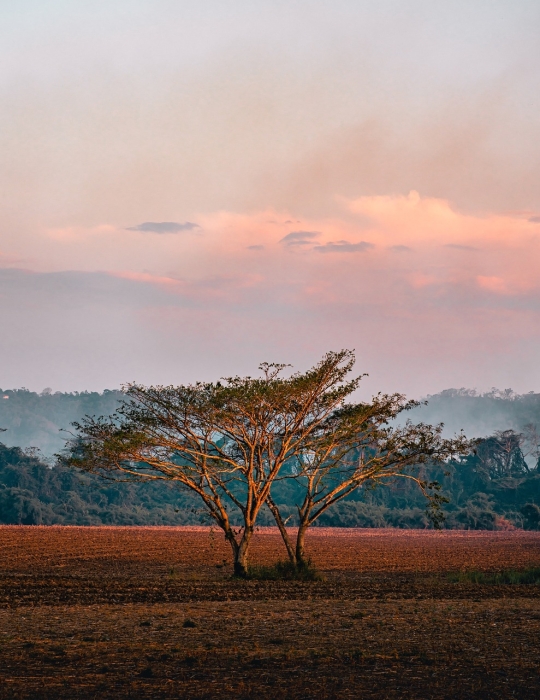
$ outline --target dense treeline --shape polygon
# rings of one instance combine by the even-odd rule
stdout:
[[[0,521],[4,524],[125,525],[176,525],[202,523],[199,506],[190,495],[169,484],[133,484],[108,482],[101,479],[69,470],[44,464],[36,457],[25,453],[19,448],[8,448],[0,443]]]
[[[150,525],[210,524],[196,497],[174,484],[162,483],[141,484],[109,482],[94,476],[44,464],[34,454],[0,445],[0,522],[7,524]],[[425,479],[438,479],[449,502],[445,508],[446,519],[444,527],[457,529],[506,529],[516,527],[540,529],[540,472],[537,447],[533,462],[525,448],[530,447],[530,439],[513,431],[503,431],[480,442],[474,454],[445,468],[425,469]],[[397,479],[389,488],[357,490],[352,496],[333,507],[320,518],[320,526],[425,528],[430,526],[423,497],[413,485],[402,479]],[[295,525],[297,489],[294,481],[281,481],[272,495],[290,518],[289,525]],[[270,511],[264,509],[259,520],[259,525],[275,525]]]

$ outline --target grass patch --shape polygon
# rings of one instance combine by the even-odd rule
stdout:
[[[540,567],[532,567],[521,571],[513,570],[504,571],[496,573],[487,573],[476,571],[467,571],[455,573],[449,575],[449,581],[456,583],[469,583],[499,585],[540,585]]]
[[[309,561],[301,565],[297,565],[287,559],[286,561],[279,561],[274,564],[266,566],[258,565],[251,566],[246,578],[249,580],[268,580],[272,581],[283,580],[290,581],[294,580],[299,581],[322,581],[323,577]]]

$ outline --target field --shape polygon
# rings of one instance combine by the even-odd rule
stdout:
[[[454,532],[314,529],[308,537],[308,551],[325,580],[314,582],[237,581],[231,578],[230,553],[220,533],[205,528],[134,528],[0,527],[0,698],[255,698],[259,700],[287,698],[535,698],[540,694],[540,585],[501,585],[454,582],[456,572],[470,570],[489,572],[540,566],[540,534],[519,532]],[[261,529],[253,543],[253,562],[270,564],[285,555],[279,536],[273,529]]]

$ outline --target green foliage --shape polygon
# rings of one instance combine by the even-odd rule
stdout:
[[[109,482],[90,474],[83,474],[59,467],[51,468],[17,448],[8,448],[0,444],[0,523],[9,524],[134,525],[197,525],[210,523],[197,498],[187,491],[168,483],[133,483]],[[445,528],[496,530],[509,525],[532,530],[540,530],[540,508],[534,500],[540,503],[540,475],[535,472],[515,480],[476,482],[474,460],[447,466],[451,474],[446,477],[438,467],[425,476],[438,479],[450,503],[444,506]],[[383,489],[360,489],[350,497],[330,507],[316,523],[321,526],[339,527],[423,529],[431,527],[423,497],[418,490],[398,480]],[[295,503],[298,496],[293,483],[279,482],[275,497],[289,526],[297,526],[298,518]],[[276,522],[266,506],[261,512],[258,523],[263,526],[273,526]],[[241,524],[231,508],[231,520],[236,525]],[[475,491],[478,486],[485,490]]]
[[[524,529],[531,530],[536,530],[540,529],[540,508],[537,504],[533,503],[526,503],[521,509],[521,513],[524,519],[523,525]]]
[[[430,521],[425,507],[395,508],[358,501],[347,500],[334,505],[320,517],[318,525],[326,527],[345,527],[378,528],[394,527],[404,529],[425,529],[430,527]]]

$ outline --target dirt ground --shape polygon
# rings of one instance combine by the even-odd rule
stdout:
[[[495,571],[540,566],[540,533],[313,529],[308,538],[309,553],[325,580],[312,583],[232,580],[230,554],[220,534],[207,528],[0,527],[0,698],[121,698],[233,698],[237,699],[402,698],[536,698],[540,696],[540,586],[453,583],[449,574],[463,570]],[[262,528],[253,545],[252,560],[257,563],[271,563],[285,555],[277,532]]]

